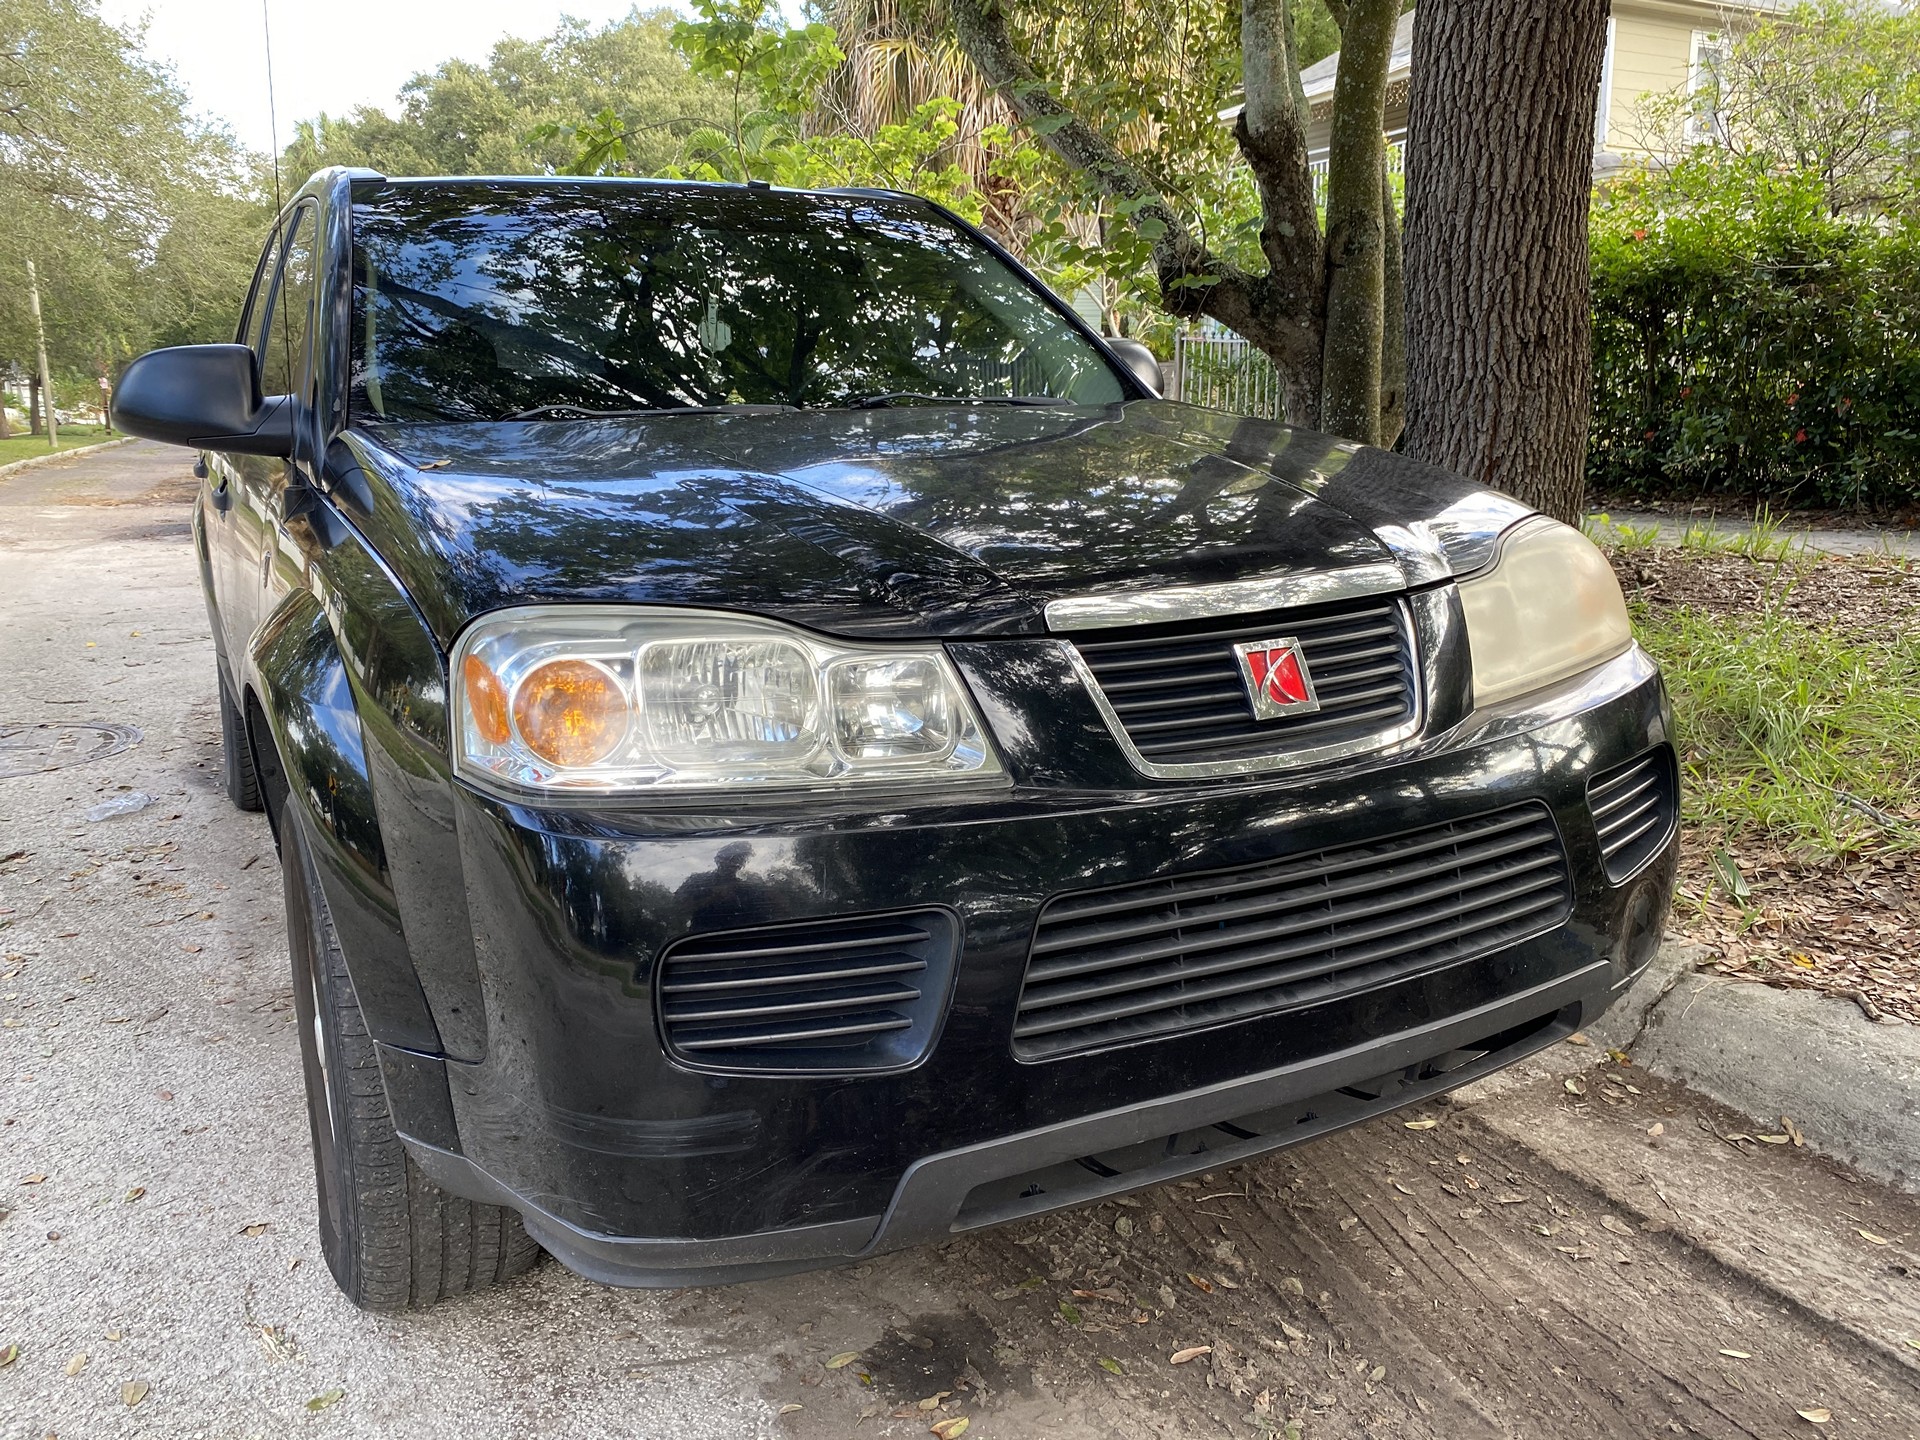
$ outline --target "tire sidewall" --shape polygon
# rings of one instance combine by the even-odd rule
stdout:
[[[289,812],[285,822],[285,857],[283,867],[294,1004],[315,1169],[320,1237],[327,1264],[344,1289],[352,1290],[352,1177],[350,1171],[351,1122],[342,1085],[328,1083],[327,1076],[344,1076],[347,1064],[333,1017],[337,1002],[328,926],[310,850],[297,817]]]

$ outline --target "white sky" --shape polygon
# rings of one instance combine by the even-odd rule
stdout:
[[[296,121],[321,113],[342,114],[364,103],[392,110],[399,87],[414,74],[454,57],[483,62],[496,40],[507,35],[530,37],[551,32],[565,13],[597,25],[626,15],[634,0],[267,0],[272,36],[279,139],[284,145]],[[244,144],[263,153],[272,150],[260,0],[100,0],[100,13],[113,24],[130,25],[147,16],[147,52],[154,58],[170,64],[201,114],[225,121]]]

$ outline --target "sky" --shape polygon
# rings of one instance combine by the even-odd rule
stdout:
[[[564,13],[597,25],[626,15],[634,0],[265,0],[271,30],[279,140],[284,146],[296,121],[321,113],[342,114],[364,103],[392,110],[399,87],[415,74],[453,57],[482,61],[503,35],[530,37],[552,32]],[[225,121],[242,143],[264,154],[272,151],[261,0],[100,0],[100,13],[113,24],[128,26],[147,18],[147,54],[172,65],[199,113]]]

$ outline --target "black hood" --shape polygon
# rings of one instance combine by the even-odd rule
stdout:
[[[1166,402],[1139,401],[1103,407],[948,406],[372,428],[351,432],[328,460],[361,525],[445,644],[475,615],[506,606],[541,602],[670,604],[751,611],[839,634],[905,636],[1044,632],[1047,600],[1399,562],[1412,585],[1446,577],[1447,549],[1505,527],[1525,508],[1405,459],[1270,422],[1230,417]]]

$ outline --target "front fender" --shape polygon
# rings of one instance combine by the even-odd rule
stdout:
[[[256,725],[263,721],[268,734],[254,736],[255,749],[270,742],[273,754],[259,757],[277,834],[297,823],[311,844],[316,869],[371,1036],[386,1044],[437,1055],[441,1040],[410,957],[377,814],[368,757],[350,675],[320,604],[312,593],[300,590],[287,597],[254,638],[253,668],[261,689]]]

